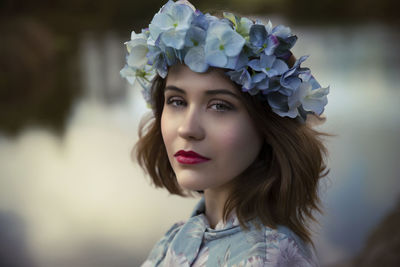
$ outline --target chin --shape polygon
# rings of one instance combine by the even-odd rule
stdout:
[[[177,177],[177,181],[179,185],[183,188],[187,190],[198,191],[204,191],[206,187],[204,184],[198,182],[202,178],[196,177]]]
[[[184,183],[184,182],[182,183],[178,181],[178,184],[184,189],[192,191],[204,191],[205,189],[205,187],[200,185],[197,183]]]

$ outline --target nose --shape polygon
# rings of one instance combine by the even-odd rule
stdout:
[[[192,106],[192,108],[187,109],[187,110],[182,117],[181,120],[178,130],[178,135],[183,138],[189,140],[194,140],[196,141],[204,139],[205,135],[205,131],[202,124],[202,118],[199,110]]]

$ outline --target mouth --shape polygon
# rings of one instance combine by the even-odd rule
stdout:
[[[180,164],[196,164],[204,162],[211,160],[210,159],[199,154],[193,151],[189,151],[179,150],[174,156]]]

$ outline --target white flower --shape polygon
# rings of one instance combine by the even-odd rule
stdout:
[[[147,39],[145,35],[143,33],[137,34],[133,31],[132,30],[131,39],[131,40],[125,43],[129,54],[127,60],[127,64],[131,67],[135,69],[142,68],[145,64],[146,66],[148,60],[146,56],[147,52],[148,52]]]

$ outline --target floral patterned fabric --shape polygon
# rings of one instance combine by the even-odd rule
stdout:
[[[311,247],[307,245],[296,235],[289,229],[285,227],[280,227],[273,229],[264,226],[259,229],[257,229],[254,223],[248,223],[249,230],[244,230],[240,226],[237,218],[233,213],[224,225],[222,221],[218,223],[214,229],[210,228],[208,221],[204,213],[205,209],[204,198],[198,204],[192,215],[188,221],[174,224],[153,248],[148,258],[142,265],[142,267],[164,266],[195,267],[205,266],[212,267],[256,267],[269,266],[273,267],[310,266],[319,266],[314,253]]]

